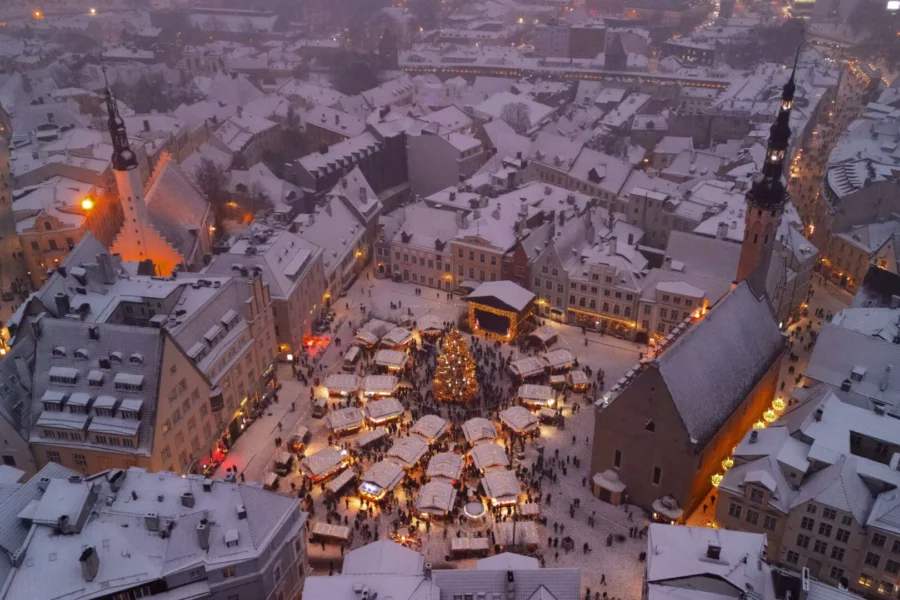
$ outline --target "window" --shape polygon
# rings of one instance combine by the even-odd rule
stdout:
[[[815,515],[817,510],[817,507],[813,504],[808,504],[806,507],[806,513],[811,514]]]
[[[652,480],[653,485],[660,486],[661,474],[661,469],[655,466],[653,469]]]
[[[38,242],[34,241],[33,241],[30,243],[32,251],[39,251],[40,249]]]
[[[887,581],[880,580],[878,584],[878,593],[888,595],[892,593],[893,589],[893,584]]]
[[[825,554],[827,550],[827,543],[820,540],[815,540],[814,545],[813,552],[820,554]]]
[[[786,561],[791,564],[797,564],[799,559],[799,554],[796,552],[792,551],[788,551],[786,555]]]
[[[892,545],[892,547],[891,551],[894,553],[900,553],[900,540],[895,540]]]
[[[808,517],[803,517],[800,525],[801,529],[807,530],[809,531],[813,531],[815,523],[815,521]]]
[[[876,568],[879,566],[880,560],[880,555],[876,554],[872,552],[867,552],[865,558],[864,563],[869,566]]]
[[[750,494],[750,501],[757,503],[762,503],[764,496],[764,492],[757,488],[752,488]]]
[[[16,462],[14,457],[10,455],[3,455],[2,458],[3,464],[7,466],[16,467]]]
[[[871,587],[873,582],[873,578],[866,574],[861,574],[857,582],[862,586],[867,587]]]
[[[826,537],[830,537],[832,530],[832,526],[828,524],[824,523],[820,523],[818,531],[819,535]]]
[[[763,528],[770,531],[775,531],[777,524],[777,518],[770,515],[765,515],[764,518]]]
[[[81,469],[87,468],[87,461],[85,455],[76,453],[73,456],[76,467],[83,468]]]
[[[837,529],[835,539],[839,542],[846,543],[849,538],[849,531],[842,529]]]
[[[832,546],[831,553],[831,558],[837,561],[841,561],[843,558],[845,553],[845,549],[841,547],[837,546]]]
[[[740,518],[742,511],[742,506],[732,502],[729,506],[729,516],[737,518]]]
[[[751,509],[748,509],[746,516],[746,521],[753,525],[757,525],[759,517],[759,512]]]
[[[649,304],[645,304],[643,308],[643,314],[647,315],[651,314],[651,307]]]
[[[876,547],[884,547],[886,542],[886,536],[882,534],[878,533],[873,533],[871,541],[872,545]]]
[[[619,450],[615,450],[614,453],[614,467],[618,469],[621,465],[622,456],[622,452]]]
[[[59,452],[52,450],[48,450],[46,453],[47,460],[50,462],[61,463],[61,458]]]
[[[900,571],[900,563],[890,559],[886,561],[885,567],[885,571],[890,574],[897,575]]]
[[[848,515],[844,515],[841,520],[842,525],[848,526],[852,525],[852,517]]]
[[[834,521],[836,517],[836,512],[834,509],[828,508],[823,508],[823,512],[822,514],[823,518]]]
[[[655,430],[655,424],[652,420],[648,420],[645,425],[645,430],[649,432],[654,432]]]
[[[808,548],[809,543],[810,539],[808,536],[801,534],[797,535],[796,546],[803,548]]]
[[[836,580],[840,580],[844,575],[844,570],[839,567],[832,567],[830,573],[831,579]]]

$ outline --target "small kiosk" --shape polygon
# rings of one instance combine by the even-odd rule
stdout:
[[[502,424],[517,435],[527,435],[533,433],[539,429],[539,420],[535,415],[522,406],[513,406],[500,412],[499,415]]]
[[[518,481],[513,472],[503,468],[494,468],[488,470],[481,479],[481,483],[487,497],[489,497],[493,506],[509,506],[517,504],[521,491]]]
[[[386,349],[382,349],[377,351],[374,357],[374,363],[388,373],[395,373],[401,371],[406,365],[409,359],[409,355],[404,351]]]
[[[481,417],[475,417],[463,423],[462,427],[465,438],[467,442],[470,446],[477,444],[475,443],[486,441],[492,443],[496,440],[498,436],[497,431],[493,423],[488,419]]]
[[[453,508],[456,501],[457,491],[451,483],[445,480],[439,479],[427,482],[420,490],[416,500],[416,510],[419,515],[426,517],[446,517]]]
[[[428,443],[424,440],[417,436],[410,436],[395,440],[393,444],[386,454],[386,458],[392,458],[407,469],[410,469],[420,462],[427,452],[429,448]]]
[[[549,386],[530,384],[523,384],[518,388],[517,396],[522,403],[534,408],[553,407],[556,403],[556,392]]]
[[[545,353],[542,357],[551,373],[563,373],[573,368],[576,358],[572,352],[566,348],[559,348]]]
[[[335,396],[349,396],[354,395],[360,391],[360,379],[356,374],[338,373],[327,375],[324,386],[327,390],[328,395]]]
[[[509,461],[505,450],[500,446],[494,443],[482,443],[475,446],[470,450],[469,455],[473,463],[480,473],[484,473],[489,469],[497,467],[505,468],[509,466]]]
[[[392,375],[368,375],[362,379],[361,387],[363,394],[368,397],[380,397],[392,396],[398,388],[399,382],[397,377]]]
[[[344,435],[352,433],[362,428],[365,422],[365,415],[361,409],[353,407],[346,408],[331,412],[328,416],[328,425],[335,435]]]
[[[482,282],[468,297],[468,308],[469,324],[473,333],[491,339],[507,342],[515,341],[524,328],[527,321],[532,313],[536,295],[512,281]]]
[[[349,457],[346,451],[331,447],[327,447],[305,458],[301,462],[301,471],[315,483],[320,482],[338,473],[346,467],[349,463]]]
[[[399,464],[391,460],[384,460],[372,465],[361,478],[361,482],[359,488],[359,493],[362,498],[373,501],[379,501],[389,492],[393,490],[405,477],[406,473],[403,467]]]
[[[382,337],[379,344],[382,348],[386,348],[396,350],[404,350],[410,343],[413,339],[412,332],[407,329],[400,327],[394,327]]]
[[[546,371],[546,362],[540,357],[525,357],[511,362],[509,368],[510,372],[521,381],[543,376]]]
[[[365,408],[366,415],[369,422],[375,425],[380,425],[400,418],[404,412],[404,408],[397,398],[387,397],[382,399],[369,402]]]
[[[463,460],[461,456],[454,452],[445,452],[434,455],[430,460],[427,467],[426,474],[426,479],[443,478],[455,483],[460,480],[463,469]]]
[[[414,425],[410,428],[409,433],[420,436],[430,444],[432,444],[437,441],[447,433],[448,429],[448,424],[446,420],[436,415],[431,414],[423,416],[416,421]]]

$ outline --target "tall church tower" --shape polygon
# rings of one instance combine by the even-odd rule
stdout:
[[[113,145],[112,164],[123,211],[124,219],[117,241],[128,255],[139,260],[150,258],[147,243],[147,234],[145,230],[148,225],[143,185],[136,156],[130,147],[124,122],[118,112],[116,102],[107,86],[105,93],[108,118],[108,127]]]
[[[745,235],[742,245],[736,278],[738,282],[746,279],[755,293],[760,296],[766,292],[765,285],[774,244],[785,206],[789,198],[783,179],[785,157],[791,133],[789,122],[795,90],[796,59],[794,68],[788,81],[783,88],[780,107],[776,120],[771,126],[764,166],[761,173],[756,175],[746,196]]]

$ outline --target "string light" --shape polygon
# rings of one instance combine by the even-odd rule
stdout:
[[[438,356],[434,382],[434,396],[438,401],[452,403],[467,403],[472,400],[478,389],[475,361],[468,349],[466,341],[460,332],[455,329],[445,335],[442,345],[442,354]]]

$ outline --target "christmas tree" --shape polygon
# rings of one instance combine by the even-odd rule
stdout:
[[[459,331],[455,329],[445,335],[442,345],[442,353],[438,356],[434,382],[434,395],[437,400],[442,402],[467,403],[473,399],[478,388],[476,377],[476,367],[474,359],[468,349],[466,341]]]

